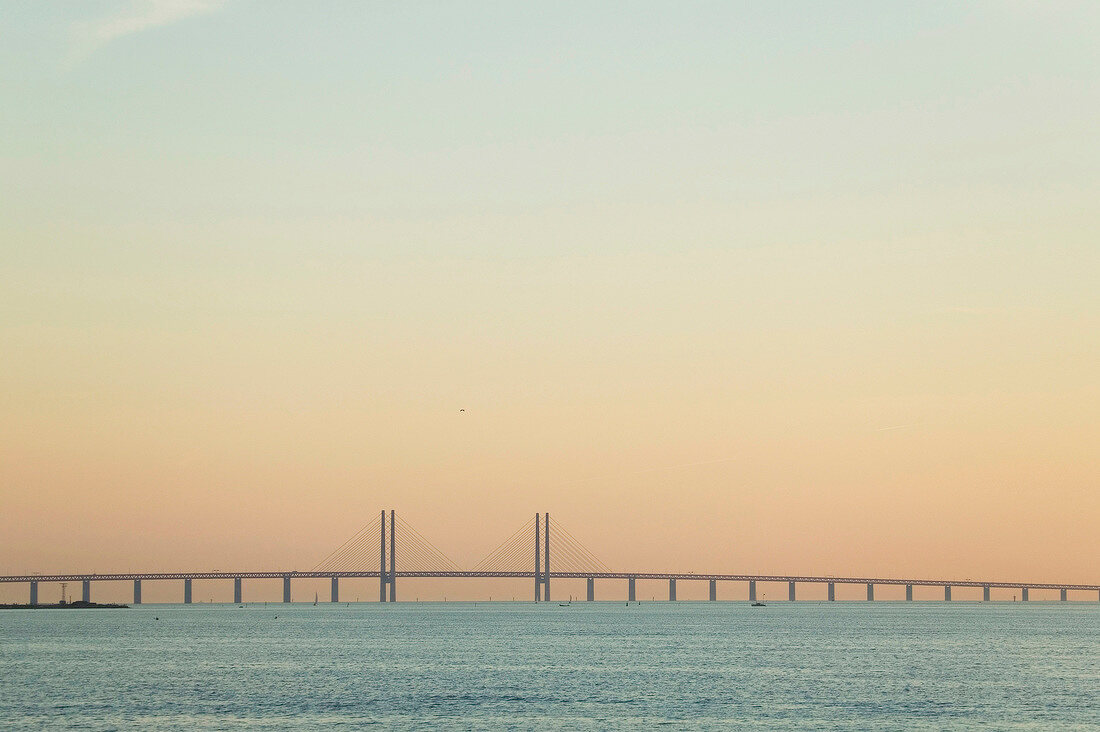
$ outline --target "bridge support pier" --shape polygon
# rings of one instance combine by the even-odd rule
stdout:
[[[835,583],[829,582],[827,585],[828,597],[829,602],[835,601]]]
[[[628,577],[628,602],[636,602],[636,577]]]
[[[951,599],[951,585],[944,585],[944,600],[950,603]]]
[[[594,601],[594,578],[588,578],[586,585],[587,595],[586,597],[587,601]]]
[[[789,581],[789,601],[794,602],[796,599],[796,583],[793,581]]]
[[[983,586],[983,602],[989,602],[991,595],[991,591],[989,586]]]
[[[1021,590],[1021,600],[1026,603],[1029,599],[1029,591],[1028,593],[1029,588],[1023,587]]]
[[[756,588],[756,584],[755,580],[749,580],[749,600],[753,602],[757,601]]]
[[[133,583],[133,605],[141,604],[142,600],[142,588],[140,579],[135,579]]]
[[[1064,602],[1067,601],[1067,589],[1063,588],[1060,591],[1060,601]]]
[[[82,600],[85,602],[91,602],[91,585],[90,580],[82,580]]]
[[[289,575],[284,575],[283,580],[283,603],[291,603],[291,580]]]
[[[913,585],[907,583],[906,588],[906,601],[913,601]]]
[[[874,601],[874,587],[873,583],[867,583],[867,601]]]
[[[32,607],[38,604],[38,584],[35,580],[30,582],[29,599],[29,603]]]
[[[184,603],[188,604],[192,603],[192,579],[186,578],[184,581]]]
[[[669,601],[676,601],[676,579],[669,579]]]
[[[242,578],[238,577],[234,579],[234,603],[239,605],[243,603]]]
[[[330,602],[335,603],[339,603],[339,578],[335,576],[331,578]]]
[[[709,601],[717,601],[717,581],[713,579],[709,581]]]

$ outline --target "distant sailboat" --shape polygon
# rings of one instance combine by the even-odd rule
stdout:
[[[767,605],[762,601],[755,601],[751,603],[752,608],[753,607],[764,607]],[[763,596],[762,594],[762,599],[767,597],[765,593]]]

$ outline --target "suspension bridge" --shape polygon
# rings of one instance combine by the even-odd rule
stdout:
[[[82,601],[91,602],[93,582],[133,581],[133,604],[141,604],[143,581],[183,581],[183,603],[192,603],[194,580],[232,580],[235,604],[243,602],[243,582],[247,579],[282,579],[284,602],[291,602],[291,582],[296,579],[331,579],[330,602],[340,602],[340,580],[346,578],[379,578],[379,602],[396,602],[398,580],[409,578],[516,578],[533,580],[533,600],[550,601],[552,579],[586,579],[586,600],[595,601],[595,581],[626,580],[628,601],[637,601],[636,583],[639,579],[668,581],[668,601],[677,600],[677,582],[708,582],[710,602],[718,600],[718,583],[747,582],[750,602],[757,600],[757,583],[786,583],[789,601],[795,601],[797,584],[826,585],[828,601],[836,600],[836,585],[866,585],[866,599],[873,602],[875,586],[905,586],[905,599],[912,602],[914,586],[943,587],[943,599],[950,602],[952,587],[982,587],[984,601],[990,601],[992,588],[1018,589],[1022,601],[1029,601],[1029,590],[1060,590],[1060,600],[1067,601],[1069,592],[1100,594],[1099,584],[1087,584],[888,577],[856,577],[617,571],[603,563],[559,522],[552,524],[549,513],[534,515],[472,567],[463,569],[393,510],[382,512],[309,570],[265,571],[128,572],[103,574],[33,574],[0,576],[0,583],[28,583],[30,605],[38,605],[39,583],[80,583]]]

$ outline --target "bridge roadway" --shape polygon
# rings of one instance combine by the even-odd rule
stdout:
[[[580,579],[740,581],[753,582],[839,584],[865,584],[896,586],[933,586],[1048,589],[1094,591],[1100,592],[1100,584],[1086,584],[965,580],[870,577],[848,577],[793,575],[718,574],[685,572],[572,572],[550,571],[550,579]],[[277,579],[336,578],[379,578],[380,570],[348,571],[289,571],[199,572],[150,572],[62,574],[0,575],[0,583],[155,580]],[[398,571],[394,573],[397,578],[535,578],[534,571]]]
[[[710,586],[709,600],[717,600],[717,582],[749,582],[749,600],[756,600],[757,582],[788,583],[788,600],[795,601],[797,583],[827,584],[829,600],[835,600],[835,584],[861,584],[867,586],[867,601],[874,601],[874,585],[906,586],[906,600],[913,600],[913,586],[939,586],[944,588],[944,601],[951,601],[951,587],[983,587],[983,600],[990,601],[990,588],[1020,589],[1022,600],[1028,601],[1028,589],[1059,589],[1061,601],[1067,600],[1067,591],[1090,591],[1100,593],[1100,584],[1023,582],[885,577],[847,577],[792,575],[715,574],[687,572],[596,572],[550,571],[550,579],[587,579],[587,600],[594,600],[594,580],[628,580],[628,600],[636,600],[635,586],[636,580],[664,580],[669,582],[669,600],[676,600],[676,581],[708,581]],[[242,602],[242,579],[283,579],[283,602],[290,602],[291,579],[328,578],[332,583],[331,601],[338,602],[339,578],[381,578],[384,599],[386,583],[390,586],[389,601],[396,601],[396,578],[508,578],[545,580],[545,573],[532,571],[489,571],[467,570],[439,571],[307,571],[272,571],[152,572],[41,574],[0,576],[0,583],[29,583],[31,605],[38,604],[38,584],[44,582],[82,582],[82,600],[91,600],[91,582],[134,581],[134,604],[141,603],[141,581],[184,580],[184,603],[191,603],[192,580],[234,580],[234,602]],[[545,599],[549,600],[548,582]]]

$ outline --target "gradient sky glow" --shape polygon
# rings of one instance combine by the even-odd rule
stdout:
[[[473,564],[536,511],[549,510],[609,565],[625,569],[911,575],[1096,582],[1100,512],[1100,4],[1085,2],[288,3],[202,0],[64,3],[0,2],[0,572],[309,568],[381,509],[394,507],[462,565]],[[409,590],[422,597],[487,595],[489,586],[428,584]],[[0,587],[0,597],[23,597],[26,587]],[[529,595],[522,582],[494,592]]]

